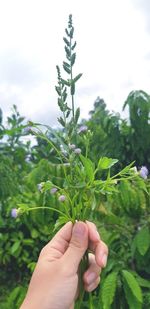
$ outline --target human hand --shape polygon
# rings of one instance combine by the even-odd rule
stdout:
[[[85,290],[89,292],[93,291],[98,285],[100,281],[100,276],[101,268],[106,267],[108,251],[107,246],[101,241],[95,225],[92,223],[87,221],[86,223],[80,222],[76,222],[74,225],[70,222],[63,226],[50,242],[42,249],[35,269],[33,273],[25,299],[20,309],[66,309],[73,308],[75,299],[78,293],[78,270],[80,262],[88,247],[94,254],[90,254],[89,259],[89,266],[83,276],[83,282]]]

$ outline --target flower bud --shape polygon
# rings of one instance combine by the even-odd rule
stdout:
[[[148,174],[149,172],[146,166],[142,166],[139,172],[139,174],[143,179],[147,179]]]
[[[66,200],[66,196],[64,195],[60,195],[58,199],[60,202],[64,202]]]
[[[11,210],[11,217],[13,218],[17,218],[19,213],[20,209],[14,208]]]
[[[81,154],[81,149],[80,148],[76,148],[74,151],[75,154]]]
[[[82,133],[86,132],[88,129],[89,128],[85,125],[82,125],[78,130],[79,135],[81,133]]]
[[[51,194],[55,194],[56,193],[58,189],[54,187],[55,188],[51,188],[50,192]]]
[[[74,144],[69,144],[69,148],[70,150],[74,150],[76,147],[76,145]]]
[[[26,135],[32,133],[31,127],[29,126],[23,129],[25,130],[22,132]]]

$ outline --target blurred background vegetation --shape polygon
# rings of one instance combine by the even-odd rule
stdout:
[[[37,190],[37,185],[43,181],[52,179],[63,184],[64,177],[61,165],[55,164],[57,160],[55,152],[46,142],[38,138],[33,146],[30,130],[27,130],[27,120],[19,114],[16,106],[14,104],[11,115],[7,119],[7,124],[3,123],[2,109],[0,112],[0,305],[1,309],[18,309],[26,293],[26,289],[41,249],[54,234],[54,226],[58,214],[41,210],[13,219],[10,215],[12,208],[16,208],[18,203],[24,203],[32,205],[42,205],[57,206],[56,198],[47,193],[43,195]],[[99,196],[99,208],[90,219],[96,223],[101,234],[101,238],[108,244],[110,253],[107,267],[102,274],[100,287],[95,291],[94,298],[95,307],[104,309],[111,308],[117,309],[124,308],[150,308],[150,199],[149,195],[150,189],[149,179],[145,180],[139,177],[136,181],[119,183],[117,186],[118,192],[107,196]],[[80,124],[86,124],[93,134],[90,144],[90,158],[96,163],[101,156],[106,156],[118,159],[119,163],[115,165],[114,172],[116,172],[133,161],[138,169],[145,165],[150,171],[150,96],[143,91],[131,91],[123,107],[124,110],[128,105],[129,113],[129,119],[122,119],[120,115],[108,111],[104,100],[98,97],[95,102],[93,109],[89,114],[89,120],[82,120]],[[84,153],[85,149],[78,139],[77,143]],[[49,138],[56,139],[50,131]],[[60,134],[64,134],[60,129],[56,129]],[[88,308],[85,300],[83,308]]]

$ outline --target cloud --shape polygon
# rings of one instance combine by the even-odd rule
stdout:
[[[150,35],[150,1],[148,0],[135,0],[137,1],[132,0],[133,4],[135,7],[135,8],[139,9],[139,10],[143,15],[145,19],[146,27],[147,30]]]
[[[84,72],[83,76],[77,84],[77,95],[76,99],[77,105],[81,107],[81,113],[82,117],[88,116],[88,112],[93,108],[93,104],[97,96],[101,97],[106,101],[108,109],[112,110],[121,111],[123,103],[131,90],[138,89],[143,89],[149,91],[149,82],[150,66],[149,55],[150,51],[149,46],[149,35],[145,30],[145,15],[148,21],[150,0],[128,0],[124,1],[116,0],[104,0],[87,1],[85,10],[85,1],[77,1],[67,0],[61,1],[56,0],[53,4],[48,0],[42,2],[26,0],[21,1],[17,0],[11,1],[5,0],[1,5],[0,14],[0,31],[1,41],[0,64],[0,105],[8,116],[11,104],[17,104],[19,111],[29,119],[53,125],[57,123],[58,112],[57,99],[54,88],[57,79],[55,65],[61,63],[64,56],[64,52],[62,39],[66,25],[68,13],[72,12],[75,29],[75,36],[77,40],[77,58],[76,67],[79,68],[79,72]]]
[[[10,49],[12,50],[7,50],[4,52],[0,54],[0,73],[1,71],[0,80],[0,84],[5,83],[9,85],[14,85],[25,88],[25,90],[28,90],[38,85],[41,81],[42,77],[42,73],[39,68],[37,63],[31,62],[30,59],[26,58],[16,50]]]

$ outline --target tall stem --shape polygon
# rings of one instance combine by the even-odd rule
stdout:
[[[71,47],[72,45],[72,41],[70,36],[70,60],[71,74],[71,82],[73,79],[73,73],[71,61],[72,51]],[[72,101],[72,109],[73,123],[74,121],[74,95],[71,95]]]

